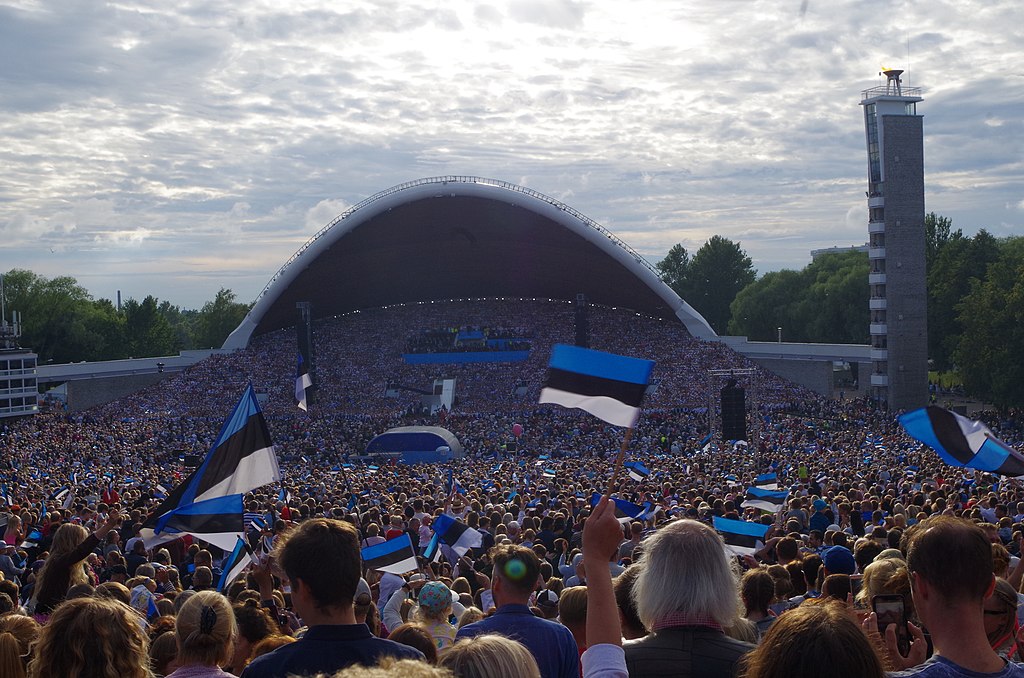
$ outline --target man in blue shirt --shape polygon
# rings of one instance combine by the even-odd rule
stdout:
[[[383,657],[423,659],[422,653],[410,647],[373,636],[365,624],[356,622],[353,602],[361,574],[361,563],[358,533],[350,524],[330,519],[318,518],[305,521],[283,537],[274,553],[291,586],[293,609],[308,629],[302,638],[254,660],[242,673],[243,678],[274,678],[295,675],[330,674],[353,664],[374,665]]]
[[[912,624],[907,624],[912,638],[907,658],[902,655],[897,646],[895,624],[889,624],[885,630],[886,643],[892,662],[901,667],[914,667],[891,675],[895,678],[968,678],[983,676],[995,678],[1024,678],[1024,665],[1007,662],[993,650],[986,634],[985,616],[987,612],[985,602],[992,594],[995,584],[991,546],[984,531],[972,522],[950,516],[941,515],[931,517],[907,531],[907,561],[915,610],[930,633],[934,649],[933,657],[923,664],[927,644],[921,630]],[[866,622],[868,627],[877,622],[873,613]]]
[[[534,655],[543,678],[577,678],[580,674],[578,648],[571,632],[561,624],[534,616],[528,606],[530,596],[536,588],[540,574],[540,561],[532,550],[516,545],[502,545],[491,550],[493,564],[492,593],[497,610],[492,616],[464,627],[457,633],[457,640],[495,632],[521,642]]]

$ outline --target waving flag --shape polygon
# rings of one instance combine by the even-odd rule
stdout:
[[[753,483],[754,486],[764,490],[778,490],[777,477],[777,473],[767,473],[765,474],[761,474],[756,477]]]
[[[223,564],[221,577],[218,583],[217,590],[220,592],[224,592],[227,586],[237,578],[250,563],[256,564],[256,560],[250,547],[246,541],[239,536],[233,549]]]
[[[401,575],[418,567],[416,557],[411,538],[407,532],[388,541],[361,549],[361,556],[366,569],[373,570]]]
[[[614,426],[635,427],[654,363],[653,361],[627,357],[558,343],[553,349],[549,365],[547,381],[541,392],[539,402],[557,404],[565,407],[582,409]]]
[[[460,557],[470,549],[481,547],[484,538],[481,533],[447,514],[443,514],[435,519],[431,527],[435,533],[423,556],[429,560],[433,560],[441,544],[447,544]]]
[[[649,502],[645,502],[643,506],[637,505],[623,499],[615,497],[610,497],[614,504],[616,517],[622,522],[629,522],[633,520],[643,521],[654,517],[660,509]],[[603,495],[593,492],[590,503],[592,507],[598,503]]]
[[[297,363],[297,374],[295,384],[295,397],[297,401],[297,406],[304,411],[308,410],[307,397],[307,391],[312,385],[312,380],[308,372],[308,368],[301,353],[299,353]]]
[[[647,478],[650,474],[650,470],[645,467],[641,462],[627,462],[624,466],[627,468],[629,477],[638,482],[641,482]]]
[[[244,532],[242,501],[243,494],[266,484],[280,480],[280,472],[268,429],[250,384],[225,423],[214,445],[200,466],[182,483],[176,487],[145,522],[142,532],[147,548],[172,540],[187,533],[226,550],[234,549],[236,537]]]
[[[929,406],[899,416],[900,423],[910,436],[932,448],[948,465],[966,467],[1007,476],[1024,476],[1024,455],[994,436],[990,429],[979,421],[972,421],[958,414],[936,406]]]
[[[789,492],[785,491],[776,491],[766,490],[756,487],[751,487],[746,492],[745,498],[740,507],[746,508],[751,507],[770,512],[776,512],[784,506],[789,496]]]
[[[757,523],[721,518],[714,515],[713,520],[714,529],[722,535],[727,549],[737,555],[753,555],[763,543],[766,534],[770,526]]]

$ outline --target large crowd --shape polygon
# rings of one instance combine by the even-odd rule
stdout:
[[[651,390],[625,456],[650,474],[610,476],[624,431],[576,410],[536,405],[552,344],[573,342],[573,306],[557,301],[491,300],[399,306],[324,320],[314,327],[317,388],[307,413],[294,407],[294,330],[258,336],[246,350],[210,358],[126,399],[75,414],[54,410],[0,426],[0,475],[6,519],[0,565],[0,675],[195,676],[376,675],[539,676],[860,676],[902,670],[908,675],[1019,675],[1017,635],[1024,564],[1024,493],[1018,481],[948,466],[902,431],[892,413],[867,399],[830,399],[784,381],[718,344],[693,339],[680,324],[597,306],[590,311],[592,347],[656,361]],[[246,495],[246,517],[258,562],[235,581],[220,581],[231,555],[189,537],[151,548],[138,536],[148,513],[190,473],[185,458],[206,453],[235,402],[249,382],[260,395],[283,479]],[[408,339],[441,327],[505,327],[531,339],[531,356],[520,364],[408,365],[401,359]],[[444,425],[461,440],[467,455],[450,465],[373,464],[361,454],[373,436],[399,425]],[[406,535],[422,557],[440,516],[451,517],[477,537],[400,575],[361,568],[360,550]],[[734,443],[706,437],[716,422],[716,369],[748,369],[749,441]],[[388,393],[389,382],[424,389],[440,377],[456,379],[457,401],[450,411],[423,413],[413,392]],[[768,529],[750,549],[730,551],[713,527],[715,518],[745,521]],[[756,477],[773,472],[787,497],[778,513],[742,505]],[[978,413],[1011,446],[1024,443],[1024,431],[1014,413]],[[607,493],[647,511],[629,520],[595,497]]]

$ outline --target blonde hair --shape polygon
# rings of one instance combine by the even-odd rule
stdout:
[[[864,569],[861,588],[856,597],[857,603],[865,607],[870,607],[873,596],[885,594],[900,594],[904,596],[905,603],[910,604],[911,600],[911,592],[909,572],[907,566],[902,560],[887,558],[873,561]]]
[[[452,673],[446,669],[436,667],[419,660],[397,660],[389,657],[381,660],[379,664],[370,667],[357,665],[352,665],[333,674],[330,678],[392,678],[397,675],[406,678],[454,678]]]
[[[62,603],[54,612],[47,625],[43,627],[28,667],[28,678],[49,678],[53,676],[75,676],[79,678],[151,678],[148,662],[148,639],[143,631],[136,613],[128,606],[110,599],[96,598],[81,598]]]
[[[0,676],[15,678],[26,678],[25,658],[28,654],[31,645],[38,636],[40,626],[30,617],[9,614],[0,616]]]
[[[449,669],[459,678],[540,678],[540,671],[535,659],[529,650],[517,641],[496,634],[485,634],[457,641],[440,656],[439,666]]]
[[[228,601],[222,594],[212,591],[201,591],[187,599],[176,616],[175,633],[178,645],[178,661],[181,666],[196,664],[212,666],[223,664],[231,658],[233,640],[237,634],[237,627],[234,614]]]
[[[65,523],[58,528],[54,535],[49,553],[39,574],[34,588],[33,601],[37,600],[38,594],[41,590],[45,590],[49,578],[54,576],[53,571],[56,562],[72,552],[88,537],[88,531],[80,525],[72,523]],[[69,587],[81,584],[90,582],[82,566],[87,558],[83,558],[69,567]]]
[[[484,618],[484,614],[482,610],[474,606],[470,606],[465,608],[465,609],[458,621],[457,628],[458,630],[467,625],[483,619]]]
[[[586,586],[573,586],[563,590],[558,602],[559,621],[568,627],[585,625],[586,620],[588,599]]]

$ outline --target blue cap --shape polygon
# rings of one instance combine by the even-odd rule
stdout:
[[[853,554],[848,548],[840,546],[834,546],[825,550],[822,555],[823,565],[828,571],[829,574],[842,574],[853,575],[856,570],[856,563]]]

